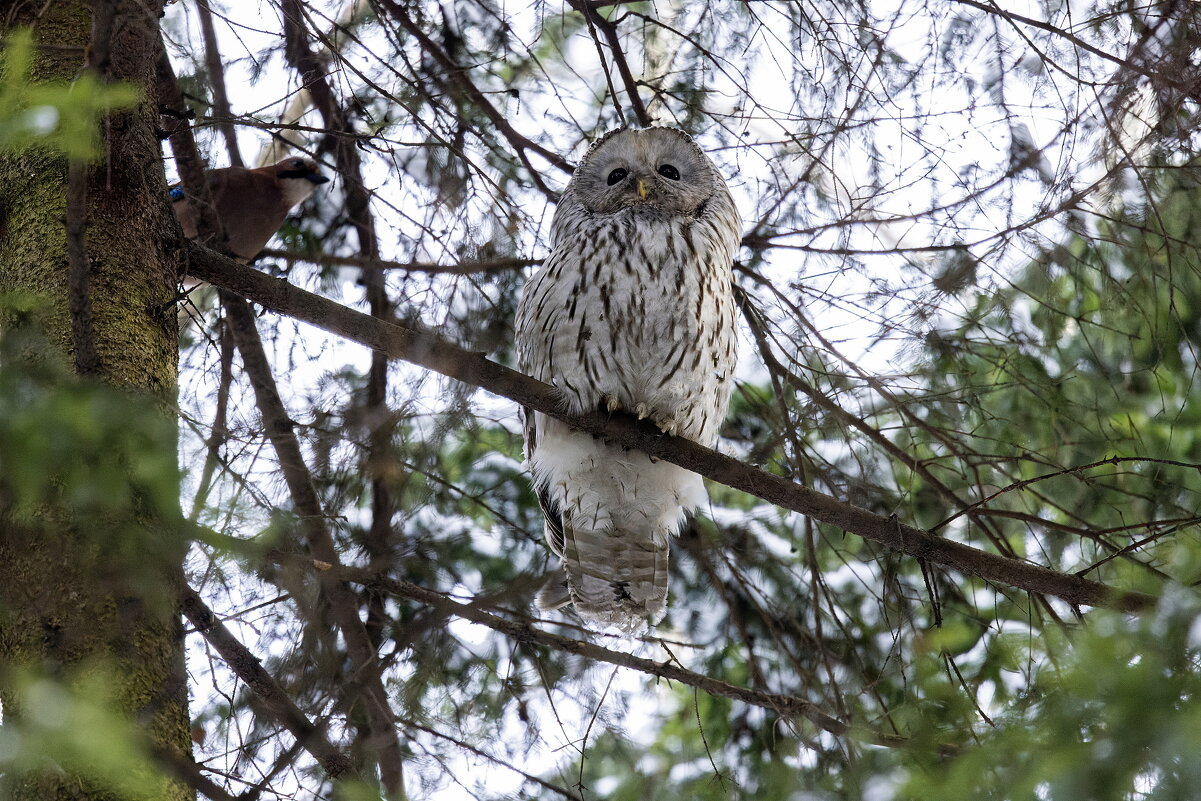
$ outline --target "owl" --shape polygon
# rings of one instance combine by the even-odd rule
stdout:
[[[518,369],[557,388],[570,412],[624,410],[650,420],[664,432],[712,446],[727,410],[736,359],[736,330],[731,269],[740,240],[741,221],[730,191],[713,163],[683,130],[658,127],[614,130],[597,140],[580,162],[553,215],[548,260],[525,285],[515,321]],[[536,601],[543,610],[571,604],[587,623],[632,633],[659,622],[666,611],[669,542],[688,512],[707,499],[701,478],[689,470],[593,438],[541,413],[524,410],[525,451],[545,518],[547,545],[561,559],[564,575],[543,588]]]

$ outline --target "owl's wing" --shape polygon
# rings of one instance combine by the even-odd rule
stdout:
[[[565,545],[565,540],[560,511],[545,485],[540,485],[537,491],[539,504],[546,520],[546,525],[548,544],[554,553],[561,555]]]
[[[552,572],[535,596],[535,604],[541,611],[552,611],[560,609],[572,602],[567,578],[563,570],[559,568]]]
[[[545,520],[545,535],[547,543],[553,552],[561,558],[565,545],[565,538],[560,510],[543,482],[534,482],[540,508]],[[561,567],[556,567],[536,595],[535,602],[538,608],[545,611],[552,611],[560,608],[571,602],[566,576]],[[522,406],[527,457],[532,455],[537,445],[537,431],[534,411]]]
[[[540,508],[545,518],[547,543],[555,554],[561,556],[563,552],[565,541],[560,509],[550,494],[546,485],[541,482],[534,482]],[[537,431],[534,411],[522,406],[527,458],[531,458],[537,447]]]

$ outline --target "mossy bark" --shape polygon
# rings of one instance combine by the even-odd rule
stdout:
[[[42,675],[79,687],[98,674],[111,678],[111,702],[147,734],[152,748],[187,756],[190,747],[181,623],[175,607],[182,547],[150,547],[134,565],[128,557],[140,548],[113,547],[112,532],[141,527],[131,535],[147,542],[163,536],[151,510],[112,526],[109,521],[81,521],[51,506],[36,520],[10,513],[0,492],[0,696],[7,725],[33,712],[12,683],[16,676]],[[172,301],[176,284],[178,230],[168,208],[159,146],[153,77],[158,38],[155,4],[117,0],[108,76],[140,86],[144,96],[137,107],[111,113],[100,125],[106,155],[88,170],[86,224],[95,341],[102,379],[135,395],[156,397],[165,415],[174,404],[177,332]],[[0,293],[19,292],[45,301],[47,337],[67,360],[72,350],[65,221],[69,165],[63,156],[32,148],[16,154],[0,152]],[[16,5],[0,18],[0,26],[30,26],[39,45],[33,79],[68,81],[79,75],[91,37],[92,11],[89,3],[52,1]],[[15,798],[48,800],[113,798],[88,777],[68,771],[33,771],[3,789]],[[162,797],[168,800],[195,797],[184,784],[168,783]],[[147,421],[131,416],[123,425],[141,426]]]

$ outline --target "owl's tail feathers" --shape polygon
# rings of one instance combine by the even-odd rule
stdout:
[[[639,632],[661,620],[665,613],[668,588],[668,560],[669,548],[666,535],[657,538],[648,531],[626,531],[619,528],[606,530],[579,530],[567,523],[565,529],[563,561],[570,598],[581,617],[598,627],[615,627],[628,634]]]

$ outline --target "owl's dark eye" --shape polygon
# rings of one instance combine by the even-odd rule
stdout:
[[[680,174],[678,169],[674,166],[670,164],[664,163],[658,167],[657,174],[674,181],[680,179]]]
[[[612,186],[623,180],[628,175],[628,171],[622,168],[617,168],[610,172],[607,178],[607,185]]]

